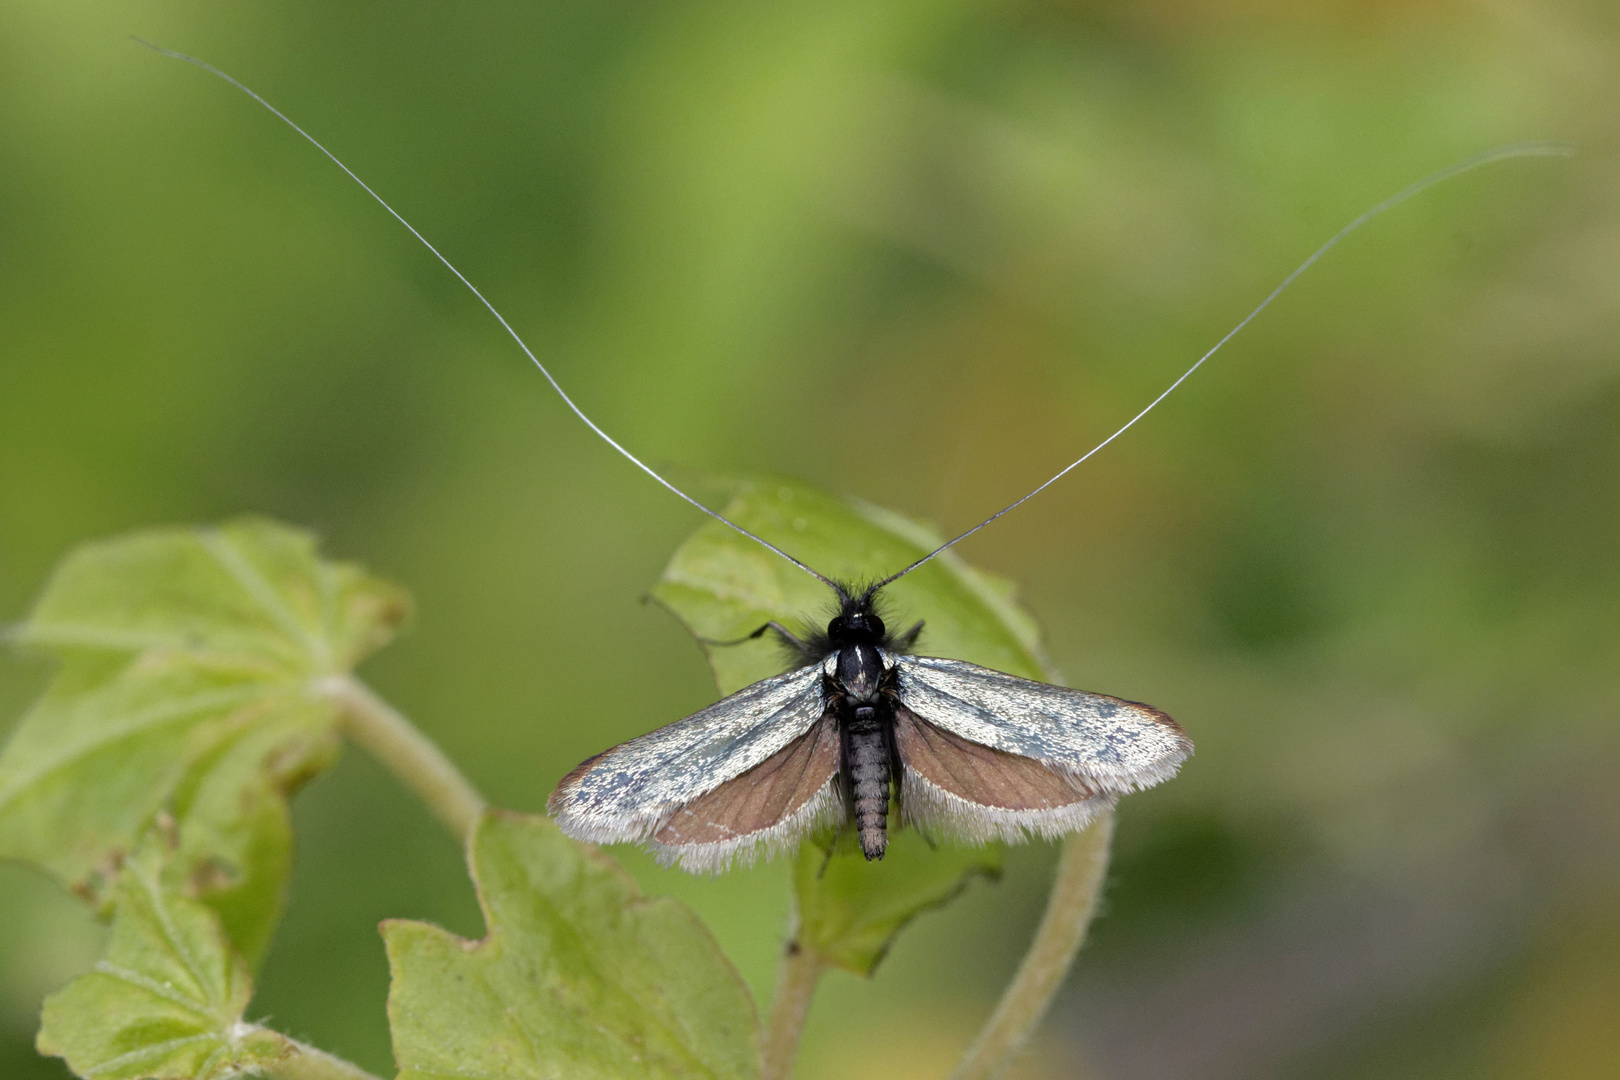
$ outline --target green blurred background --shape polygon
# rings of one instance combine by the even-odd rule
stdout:
[[[1620,1035],[1620,13],[1610,0],[1000,2],[76,3],[0,4],[0,621],[21,617],[53,562],[75,542],[139,526],[260,511],[320,530],[333,554],[365,561],[419,597],[416,627],[364,670],[502,805],[538,810],[556,778],[583,757],[713,699],[698,649],[644,594],[697,517],[589,436],[460,286],[314,151],[224,84],[128,43],[129,33],[205,57],[246,81],[325,140],[481,285],[607,430],[717,499],[704,474],[777,471],[959,529],[1044,477],[1139,409],[1343,221],[1420,175],[1499,142],[1553,137],[1579,144],[1579,158],[1501,164],[1424,195],[1348,241],[1129,437],[962,549],[969,560],[1018,580],[1071,684],[1154,703],[1181,719],[1199,746],[1180,779],[1124,803],[1106,913],[1022,1071],[1028,1078],[1612,1078]],[[379,918],[416,916],[477,936],[480,922],[452,843],[374,764],[354,752],[296,800],[300,866],[253,1014],[381,1073],[389,1070]],[[1038,915],[1053,852],[1018,849],[1006,879],[918,922],[871,983],[830,976],[811,1020],[805,1077],[941,1077],[1009,975]],[[65,1077],[29,1049],[40,998],[95,958],[99,932],[74,900],[23,867],[0,866],[0,1076]],[[704,913],[755,988],[766,992],[786,911],[783,866],[695,880],[625,856],[647,890],[679,894]],[[0,726],[19,714],[46,675],[35,661],[0,665]]]

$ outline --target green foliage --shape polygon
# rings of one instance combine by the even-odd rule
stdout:
[[[59,671],[0,758],[0,853],[41,864],[113,917],[105,959],[48,1000],[37,1046],[95,1080],[207,1080],[251,1072],[284,1077],[362,1078],[356,1068],[242,1019],[252,996],[252,972],[280,915],[292,848],[286,796],[336,755],[349,670],[390,636],[409,610],[404,594],[353,566],[320,560],[308,533],[254,519],[211,529],[162,529],[84,546],[66,559],[15,639],[56,657]],[[565,837],[545,819],[491,812],[469,837],[469,859],[488,934],[474,944],[426,923],[392,921],[383,930],[393,976],[387,1009],[403,1080],[441,1080],[452,1076],[748,1079],[760,1074],[760,1031],[751,995],[699,919],[674,899],[645,899],[611,858]],[[794,870],[800,945],[822,965],[870,975],[902,928],[921,911],[948,902],[975,876],[999,873],[1001,849],[935,849],[917,834],[896,834],[887,860],[871,865],[838,836],[803,848]],[[817,584],[726,529],[705,525],[675,555],[656,595],[701,636],[735,636],[768,619],[791,619],[825,601]],[[796,484],[741,484],[729,510],[741,522],[839,575],[866,580],[911,561],[937,541],[921,526]],[[944,557],[895,588],[897,607],[929,620],[928,642],[940,651],[1039,676],[1033,629],[1003,584]],[[711,651],[724,690],[777,671],[780,658],[757,644]],[[421,778],[413,754],[451,768],[401,720],[374,748],[408,785]]]
[[[698,529],[675,553],[652,593],[700,639],[729,640],[750,633],[772,618],[793,627],[807,621],[824,625],[834,600],[827,589],[807,574],[720,523],[711,521]],[[837,581],[875,581],[904,567],[942,542],[930,528],[895,513],[853,500],[843,500],[797,482],[773,478],[737,482],[725,515]],[[1047,678],[1034,621],[1014,602],[1011,582],[971,568],[948,552],[885,589],[887,623],[900,632],[918,619],[927,620],[919,650],[966,660],[1027,678]],[[774,641],[763,638],[745,644],[706,650],[721,691],[727,694],[782,669],[782,658]]]
[[[921,912],[947,904],[964,890],[976,874],[998,879],[1003,863],[1001,846],[932,848],[916,831],[891,832],[889,849],[882,861],[868,864],[843,833],[830,848],[814,844],[803,845],[794,862],[793,885],[799,908],[798,945],[815,953],[823,962],[863,976],[871,974],[905,926]]]
[[[168,844],[161,832],[155,830],[119,877],[115,893],[117,910],[106,955],[93,972],[78,978],[46,1001],[38,1044],[40,1052],[64,1057],[77,1075],[104,1080],[204,1080],[235,1075],[291,1055],[295,1049],[288,1039],[241,1020],[253,992],[247,965],[231,945],[218,916],[209,907],[165,887],[162,867]]]
[[[800,946],[815,950],[824,962],[869,975],[905,924],[923,910],[949,902],[975,874],[996,875],[1001,867],[1001,848],[932,847],[913,833],[896,833],[884,861],[869,865],[852,844],[805,845],[797,858],[793,878],[801,925]],[[732,640],[773,619],[793,626],[826,611],[831,600],[825,586],[726,526],[714,521],[701,527],[676,551],[653,594],[701,639]],[[875,581],[913,562],[941,542],[927,527],[886,510],[831,496],[801,484],[771,479],[738,483],[725,515],[832,577],[848,582]],[[887,588],[889,628],[900,631],[921,617],[926,623],[919,650],[968,660],[1031,678],[1046,678],[1033,621],[1014,601],[1010,583],[971,568],[948,552]],[[734,646],[708,646],[707,652],[721,691],[729,692],[781,670],[782,658],[774,641],[763,639]]]
[[[470,860],[489,935],[475,944],[428,924],[393,920],[383,928],[393,977],[388,1009],[402,1080],[479,1076],[510,1078],[747,1078],[758,1074],[758,1040],[752,998],[708,932],[690,911],[671,899],[644,899],[614,861],[564,837],[544,818],[490,813],[471,839]]]
[[[167,528],[84,545],[63,562],[14,640],[49,653],[59,662],[55,679],[23,720],[0,760],[0,855],[37,863],[91,901],[106,906],[123,859],[162,814],[178,840],[174,857],[165,861],[165,887],[202,899],[218,912],[237,947],[252,964],[262,957],[282,906],[292,843],[285,796],[332,761],[338,749],[337,707],[322,694],[321,679],[347,670],[388,639],[409,610],[404,593],[348,564],[322,561],[308,533],[262,520],[242,520],[216,528]]]
[[[1573,165],[1508,167],[1448,187],[1358,235],[1135,430],[990,533],[1038,559],[1009,563],[1065,642],[1055,658],[1078,684],[1166,706],[1200,738],[1200,758],[1173,786],[1123,804],[1126,845],[1159,834],[1164,813],[1208,815],[1262,845],[1279,817],[1314,847],[1265,886],[1172,905],[1229,927],[1229,958],[1279,955],[1269,906],[1347,858],[1378,896],[1412,896],[1423,926],[1477,928],[1480,964],[1507,956],[1501,1009],[1394,1022],[1383,981],[1346,982],[1330,961],[1314,973],[1345,998],[1321,1014],[1318,1048],[1261,1009],[1230,1033],[1235,1072],[1368,1075],[1492,1073],[1533,1080],[1620,1057],[1620,988],[1599,969],[1559,967],[1560,925],[1466,916],[1506,877],[1533,881],[1543,914],[1583,913],[1620,941],[1604,820],[1619,820],[1614,702],[1620,701],[1620,339],[1619,4],[1507,0],[1490,4],[477,4],[238,3],[200,5],[0,2],[6,177],[0,185],[0,625],[21,619],[68,538],[256,505],[311,522],[407,577],[426,614],[410,645],[429,670],[398,673],[474,777],[529,801],[598,744],[611,707],[618,738],[694,704],[681,649],[629,601],[698,519],[586,435],[408,239],[306,147],[224,86],[127,43],[128,33],[203,51],[305,123],[388,194],[528,332],[586,410],[653,462],[762,462],[868,497],[901,490],[915,513],[962,523],[1131,416],[1347,217],[1444,161],[1511,138],[1564,136],[1584,148]],[[360,909],[456,921],[467,905],[461,874],[389,872],[426,819],[320,814],[298,836],[300,935],[282,935],[255,1008],[386,1062],[375,938],[347,933]],[[77,954],[60,936],[78,913],[25,896],[17,869],[0,880],[0,1078],[60,1080],[59,1064],[20,1056],[43,987]],[[856,1025],[822,1028],[830,1077],[876,1045],[905,1063],[975,1006],[984,987],[923,964],[889,967]],[[1113,1038],[1139,1061],[1228,1019],[1216,994],[1171,1013],[1120,1010],[1157,1039]],[[997,903],[962,912],[973,955],[1010,970],[1001,910],[1037,908],[1035,876],[1009,875]],[[1172,979],[1158,918],[1117,936],[1099,979]],[[1414,1014],[1481,983],[1405,941],[1398,971],[1427,970]],[[715,908],[778,886],[781,867],[684,889]],[[35,671],[0,663],[1,746],[35,690]],[[1169,851],[1124,874],[1104,930],[1135,917],[1130,878],[1179,870]],[[739,919],[739,948],[776,914]]]

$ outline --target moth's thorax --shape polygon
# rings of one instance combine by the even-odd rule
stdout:
[[[892,667],[892,663],[876,645],[865,643],[847,645],[828,660],[829,673],[841,695],[855,702],[868,703],[876,700],[881,692],[886,674]]]

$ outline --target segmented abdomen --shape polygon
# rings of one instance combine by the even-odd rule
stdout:
[[[846,732],[845,757],[853,799],[853,806],[859,839],[863,852],[868,860],[881,859],[886,849],[886,822],[889,802],[891,766],[887,742],[880,722],[873,718],[852,721]]]

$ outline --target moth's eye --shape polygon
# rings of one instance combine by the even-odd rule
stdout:
[[[827,631],[830,636],[838,636],[846,632],[847,628],[847,622],[843,616],[836,616],[829,622]]]
[[[880,637],[886,634],[886,628],[884,623],[876,614],[866,616],[866,624],[872,634]]]

